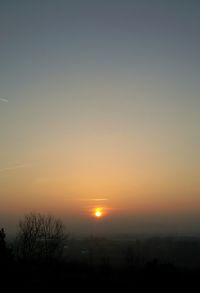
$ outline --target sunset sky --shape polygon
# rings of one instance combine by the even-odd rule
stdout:
[[[161,232],[192,233],[200,232],[200,59],[200,0],[186,0],[61,0],[0,0],[0,225],[12,230],[17,220],[27,212],[34,211],[55,214],[64,220],[70,232],[114,232]],[[95,219],[94,212],[96,208],[102,209],[102,219]]]

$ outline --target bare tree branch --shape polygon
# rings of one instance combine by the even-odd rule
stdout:
[[[19,223],[19,232],[18,236],[19,244],[19,249],[21,257],[28,259],[42,259],[40,260],[56,258],[62,255],[64,244],[69,236],[65,232],[65,228],[61,220],[54,217],[50,215],[46,215],[30,213],[23,218]]]

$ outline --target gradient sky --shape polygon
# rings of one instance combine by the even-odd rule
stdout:
[[[84,232],[107,231],[120,232],[149,231],[196,232],[200,231],[200,97],[200,2],[196,0],[135,0],[106,0],[65,0],[22,1],[0,0],[0,7],[0,222],[10,228],[19,217],[30,211],[37,211],[59,215],[67,223],[69,231]],[[96,223],[90,215],[93,207],[104,207],[107,215],[103,221]]]

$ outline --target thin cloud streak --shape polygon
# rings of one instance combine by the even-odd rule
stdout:
[[[0,101],[3,102],[8,103],[9,102],[8,99],[2,98],[0,96]]]
[[[17,169],[19,169],[31,166],[33,164],[19,164],[17,165],[12,165],[14,166],[7,167],[0,169],[0,171],[1,173],[7,171],[11,171]]]
[[[106,201],[109,199],[107,198],[83,198],[78,200],[82,201]]]

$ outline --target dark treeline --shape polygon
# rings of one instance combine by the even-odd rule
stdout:
[[[19,223],[19,228],[15,240],[11,242],[7,241],[6,236],[6,231],[2,228],[0,231],[0,269],[1,289],[8,290],[34,291],[39,290],[55,291],[59,290],[71,292],[76,290],[101,291],[117,290],[128,292],[134,292],[142,289],[158,291],[187,289],[191,291],[194,286],[199,287],[200,271],[200,242],[198,238],[169,238],[156,237],[140,239],[131,238],[127,239],[122,237],[112,239],[92,236],[87,238],[71,238],[65,231],[64,225],[60,220],[53,217],[39,214],[29,214],[22,219]]]

